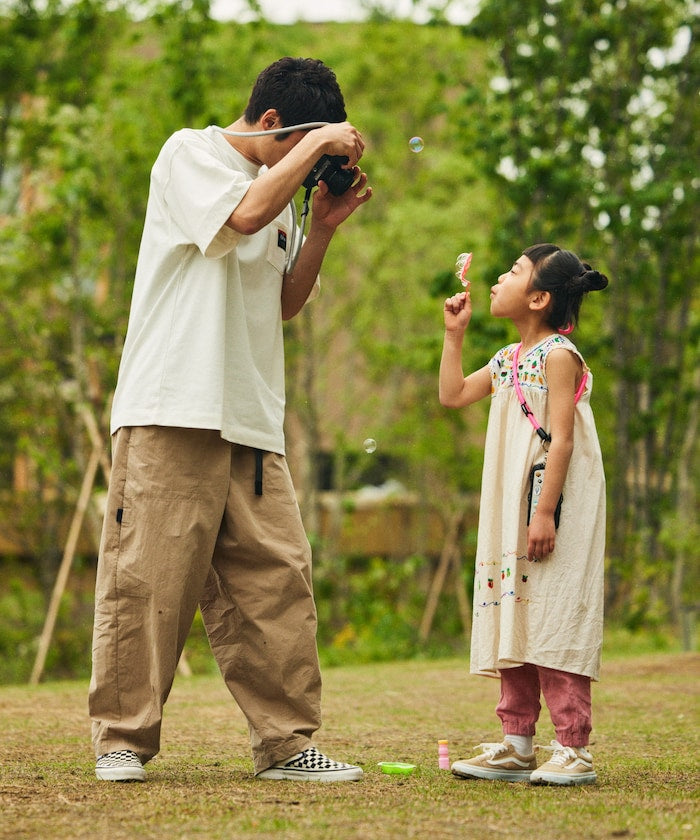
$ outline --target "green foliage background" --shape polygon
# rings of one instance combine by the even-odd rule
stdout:
[[[0,529],[19,539],[32,562],[3,577],[0,652],[9,664],[16,645],[30,655],[63,544],[62,524],[72,511],[90,448],[75,406],[88,405],[105,428],[125,327],[151,166],[166,136],[184,125],[228,124],[242,112],[257,72],[283,54],[316,56],[334,68],[345,95],[349,117],[362,130],[367,146],[364,161],[375,197],[338,232],[323,268],[324,294],[287,328],[289,446],[300,453],[297,480],[316,553],[323,645],[330,659],[430,653],[416,638],[430,558],[366,558],[359,568],[320,535],[317,490],[321,459],[332,460],[336,489],[352,491],[361,482],[362,440],[376,438],[385,478],[398,480],[427,507],[434,504],[449,518],[479,486],[486,405],[458,414],[437,405],[436,381],[442,338],[442,298],[455,288],[454,261],[462,250],[475,252],[470,274],[476,309],[465,350],[465,372],[484,363],[514,333],[488,316],[488,288],[528,243],[550,239],[577,251],[611,276],[611,289],[586,301],[576,339],[595,374],[595,408],[609,482],[608,617],[646,631],[672,626],[678,633],[696,601],[698,542],[696,518],[698,379],[697,231],[697,16],[687,0],[490,0],[470,27],[448,25],[438,7],[429,26],[391,19],[370,3],[367,23],[274,26],[261,19],[245,25],[212,21],[207,1],[110,3],[16,0],[0,3],[0,443]],[[449,597],[440,608],[432,649],[441,651],[464,643]],[[61,620],[83,628],[77,662],[89,662],[89,609],[74,592]],[[20,494],[12,490],[18,458],[30,465],[30,481]],[[27,568],[37,575],[36,604],[27,588]],[[689,41],[685,52],[668,57],[680,34]],[[463,540],[467,567],[473,550],[473,533]],[[408,148],[414,134],[425,142],[419,155]],[[85,527],[98,534],[96,514]]]

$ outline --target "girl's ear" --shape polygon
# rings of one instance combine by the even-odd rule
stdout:
[[[534,311],[544,311],[549,307],[551,300],[551,294],[549,291],[541,290],[534,290],[531,294],[529,305],[529,308]]]

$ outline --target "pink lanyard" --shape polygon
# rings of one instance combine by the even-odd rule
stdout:
[[[513,381],[516,394],[523,412],[533,427],[535,431],[544,443],[551,443],[551,435],[545,431],[535,417],[523,396],[518,377],[518,367],[519,355],[522,344],[522,342],[515,347],[513,359]],[[579,401],[584,391],[588,376],[588,372],[584,371],[583,377],[574,397],[574,405]]]

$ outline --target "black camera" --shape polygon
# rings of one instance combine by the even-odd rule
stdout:
[[[311,189],[317,185],[320,180],[324,181],[333,195],[339,196],[346,192],[355,180],[355,174],[353,169],[345,169],[341,168],[343,164],[347,164],[350,159],[346,156],[323,155],[313,168],[303,183],[304,188]]]

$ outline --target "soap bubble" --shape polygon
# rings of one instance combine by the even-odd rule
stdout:
[[[464,287],[468,286],[470,282],[466,279],[466,275],[472,260],[472,252],[467,252],[459,255],[456,262],[456,271],[455,273]]]
[[[409,147],[414,153],[418,153],[422,151],[424,147],[424,143],[423,139],[419,136],[413,136],[409,141]]]
[[[371,438],[367,438],[363,443],[363,447],[366,453],[371,454],[375,452],[377,447],[377,443],[375,439]]]

